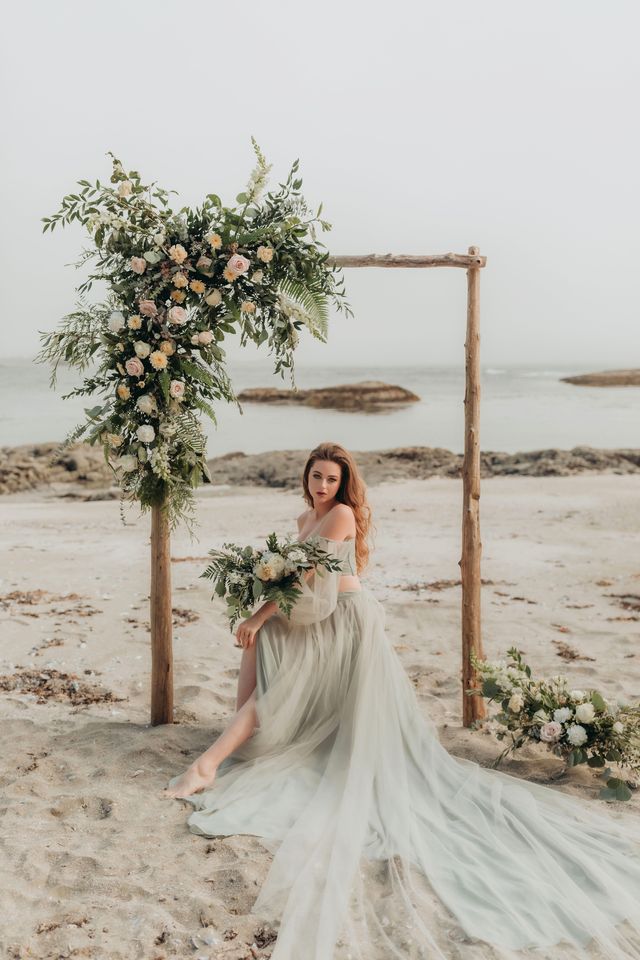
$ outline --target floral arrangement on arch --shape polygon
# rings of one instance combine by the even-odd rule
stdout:
[[[321,217],[322,203],[313,215],[301,194],[297,159],[278,190],[263,195],[270,167],[252,137],[257,162],[245,191],[236,196],[236,206],[224,207],[218,195],[208,194],[201,206],[174,211],[169,205],[169,192],[153,183],[144,185],[137,170],[126,171],[114,154],[110,184],[78,180],[79,191],[65,197],[57,214],[43,218],[44,231],[78,222],[88,230],[92,242],[75,266],[95,261],[94,269],[78,287],[78,309],[65,317],[56,332],[40,332],[43,347],[35,360],[52,364],[51,386],[55,387],[58,364],[65,362],[81,371],[97,362],[97,369],[65,397],[98,394],[102,402],[85,410],[88,419],[69,434],[55,454],[83,436],[91,444],[100,443],[121,489],[121,500],[138,500],[143,511],[155,504],[167,504],[171,530],[183,519],[191,529],[195,486],[211,480],[206,461],[206,440],[199,417],[204,413],[216,423],[214,401],[234,402],[242,410],[225,369],[224,338],[239,332],[243,346],[249,341],[266,345],[275,356],[275,372],[284,377],[287,369],[295,389],[293,354],[303,325],[317,338],[326,342],[330,304],[352,316],[339,268],[328,263],[329,254],[315,232],[331,228]],[[85,296],[96,280],[107,284],[106,301],[90,305]]]
[[[534,680],[529,666],[524,662],[520,651],[513,647],[508,650],[508,660],[494,663],[471,656],[474,666],[481,680],[481,690],[467,690],[468,695],[481,695],[500,704],[502,710],[492,719],[498,726],[497,738],[502,741],[509,735],[509,744],[495,761],[494,766],[528,742],[541,743],[572,766],[584,763],[593,768],[599,768],[606,783],[599,796],[607,800],[629,800],[636,782],[613,776],[606,763],[613,763],[640,774],[640,705],[622,705],[613,700],[607,700],[596,690],[571,689],[566,677],[557,675],[545,680]]]

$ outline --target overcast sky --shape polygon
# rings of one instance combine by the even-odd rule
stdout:
[[[180,191],[180,203],[195,204],[208,192],[217,192],[228,204],[244,186],[254,162],[250,139],[253,133],[273,166],[272,185],[286,176],[291,162],[299,156],[305,195],[314,208],[321,200],[334,229],[323,237],[333,254],[466,252],[473,243],[488,257],[481,288],[481,343],[483,363],[583,364],[586,369],[639,365],[640,323],[637,289],[640,150],[638,124],[640,14],[636,0],[543,0],[531,5],[512,0],[404,1],[348,0],[245,2],[23,0],[3,13],[2,300],[1,320],[4,356],[31,356],[39,349],[37,330],[51,329],[73,306],[78,273],[69,265],[84,244],[81,227],[42,235],[40,218],[55,211],[79,178],[109,179],[111,150],[146,179]],[[348,269],[345,281],[356,319],[335,318],[326,346],[304,336],[298,354],[300,363],[462,363],[467,281],[463,270],[434,270]],[[255,347],[242,354],[256,360]]]

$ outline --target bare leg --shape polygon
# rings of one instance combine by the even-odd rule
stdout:
[[[257,715],[255,705],[256,696],[254,691],[236,713],[227,727],[214,743],[196,759],[180,778],[170,787],[166,788],[163,796],[175,798],[185,797],[211,787],[214,781],[217,769],[220,763],[252,735],[257,724]]]
[[[257,640],[249,647],[245,647],[242,653],[239,671],[236,707],[239,711],[256,687],[256,655]]]

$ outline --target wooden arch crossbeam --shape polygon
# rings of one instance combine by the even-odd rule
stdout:
[[[480,255],[478,247],[470,246],[467,254],[450,253],[430,256],[381,254],[329,257],[328,262],[340,267],[422,268],[441,267],[459,267],[467,270],[467,313],[465,346],[464,453],[462,473],[463,485],[462,544],[460,561],[462,594],[461,624],[462,654],[462,707],[463,725],[467,727],[485,716],[484,701],[480,695],[470,696],[464,691],[479,688],[479,681],[471,659],[472,652],[481,659],[483,655],[481,633],[481,551],[479,507],[480,493],[480,455],[479,432],[480,393],[479,316],[480,269],[486,265],[486,257]]]

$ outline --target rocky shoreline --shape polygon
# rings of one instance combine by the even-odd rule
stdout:
[[[119,496],[113,473],[105,461],[102,449],[78,442],[55,456],[60,446],[57,442],[0,448],[0,495],[52,486],[62,496],[72,495],[72,489],[89,499],[101,499]],[[513,453],[486,451],[481,452],[481,476],[485,478],[496,476],[567,476],[587,472],[640,473],[640,449],[603,449],[586,446],[578,446],[568,450],[553,448]],[[297,490],[307,450],[280,450],[253,454],[238,451],[208,460],[208,464],[214,485],[246,485]],[[368,451],[354,451],[366,483],[370,485],[393,479],[424,479],[435,476],[457,478],[461,476],[463,456],[442,448],[415,446]]]

